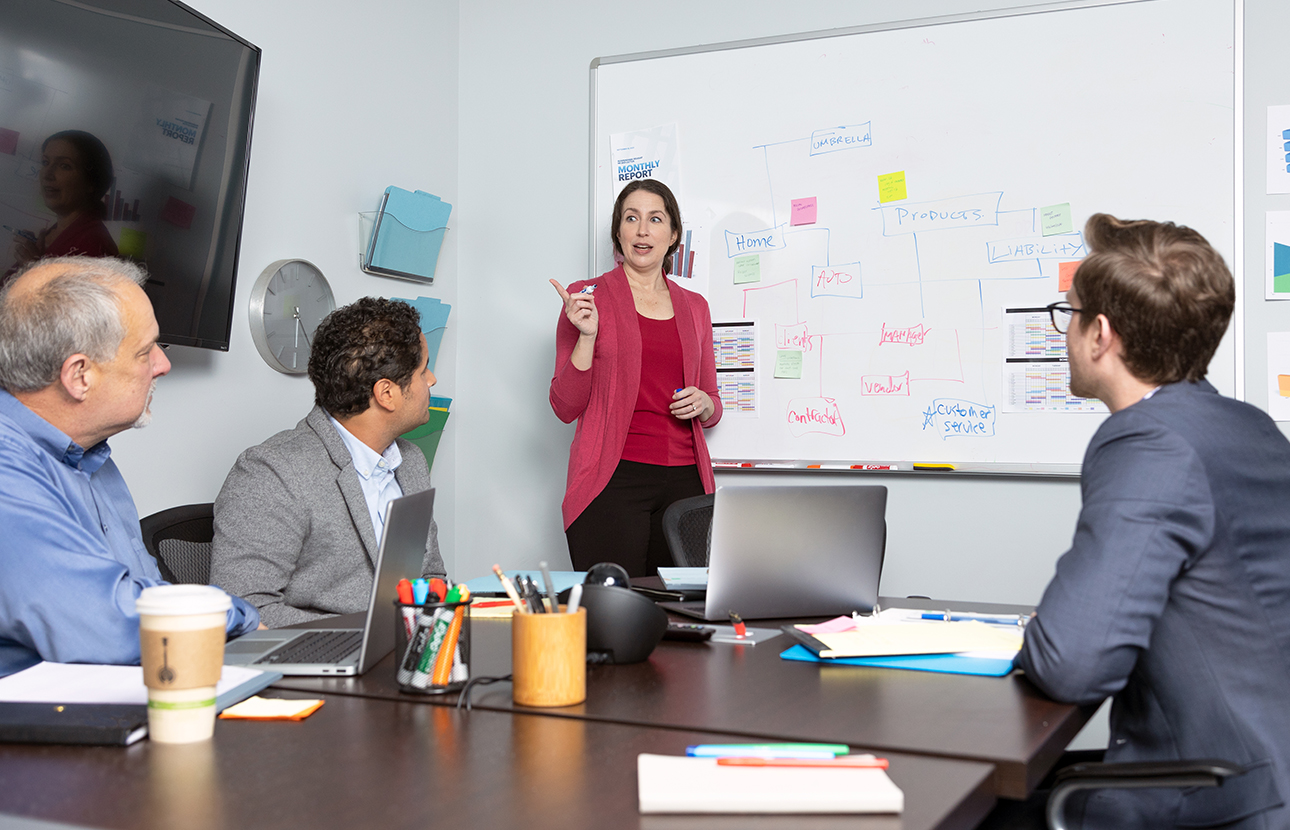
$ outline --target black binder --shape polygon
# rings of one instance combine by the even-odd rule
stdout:
[[[147,706],[139,704],[65,704],[18,702],[0,702],[0,742],[129,746],[147,735]]]

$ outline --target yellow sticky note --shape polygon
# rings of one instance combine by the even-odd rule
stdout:
[[[324,701],[320,699],[305,700],[271,699],[254,696],[242,702],[227,708],[219,716],[223,719],[273,720],[303,720],[323,705]]]
[[[774,378],[800,379],[802,375],[802,367],[803,353],[799,350],[777,350],[774,374]]]
[[[1280,374],[1277,376],[1280,396],[1290,398],[1290,375]]]
[[[760,268],[759,255],[754,254],[735,258],[733,262],[734,266],[734,285],[761,282]]]
[[[878,176],[879,196],[880,203],[902,200],[907,197],[905,170]]]

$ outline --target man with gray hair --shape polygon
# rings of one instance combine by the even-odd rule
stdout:
[[[157,566],[143,545],[137,512],[127,486],[112,459],[107,438],[128,428],[145,426],[156,379],[170,370],[170,364],[158,343],[159,329],[149,300],[141,288],[146,274],[130,262],[108,258],[69,257],[40,260],[21,272],[0,293],[0,524],[7,538],[0,550],[0,677],[42,661],[137,664],[140,656],[135,600],[143,588],[163,583]],[[258,626],[258,611],[236,597],[226,625],[230,635],[239,635]]]

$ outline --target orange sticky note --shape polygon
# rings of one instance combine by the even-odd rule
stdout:
[[[1278,376],[1278,384],[1280,396],[1290,398],[1290,375],[1280,374]]]
[[[1063,293],[1068,291],[1071,287],[1076,271],[1080,265],[1080,261],[1059,262],[1059,275],[1058,290]]]

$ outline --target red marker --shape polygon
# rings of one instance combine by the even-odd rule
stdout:
[[[405,606],[400,609],[402,614],[406,636],[410,643],[413,638],[416,627],[416,608],[407,607],[413,605],[413,589],[410,581],[405,578],[396,583],[396,592],[399,602]]]
[[[860,464],[859,464],[850,465],[852,470],[892,470],[897,468],[892,465]]]
[[[436,602],[443,602],[448,593],[447,585],[443,579],[437,578],[432,578],[429,583],[431,593],[436,594]]]
[[[725,757],[717,759],[717,764],[723,766],[770,767],[804,767],[865,768],[888,769],[888,759],[863,756],[841,756],[831,759],[808,759],[749,757]]]
[[[732,611],[729,614],[734,630],[736,637],[741,639],[746,636],[746,626],[739,615]]]

